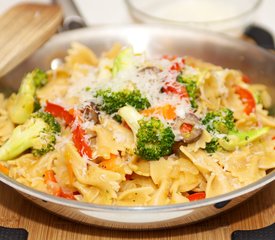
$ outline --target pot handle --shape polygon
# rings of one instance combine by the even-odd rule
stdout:
[[[76,29],[86,27],[87,25],[84,20],[77,8],[77,7],[73,1],[74,0],[53,0],[54,3],[60,5],[63,11],[64,18],[63,21],[63,25],[60,31],[64,31]]]
[[[249,38],[254,40],[256,43],[258,45],[266,49],[271,50],[275,50],[275,46],[274,41],[272,34],[265,29],[261,27],[255,25],[251,25],[247,27],[244,33],[245,36]]]

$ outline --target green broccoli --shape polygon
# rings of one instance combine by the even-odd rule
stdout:
[[[17,94],[11,96],[11,102],[10,102],[8,110],[9,116],[13,123],[19,124],[23,124],[30,116],[33,112],[37,106],[36,91],[37,89],[42,87],[43,86],[47,83],[47,77],[46,73],[39,69],[36,69],[29,73],[23,78],[21,85]]]
[[[230,133],[225,137],[218,140],[219,143],[222,148],[228,151],[234,151],[236,148],[244,146],[256,140],[266,134],[269,130],[269,128],[267,127],[262,127],[264,128],[250,130],[245,132],[238,132]]]
[[[181,74],[177,76],[177,81],[185,85],[186,89],[187,92],[190,99],[191,106],[194,108],[197,108],[198,106],[197,102],[196,101],[197,96],[198,98],[198,94],[199,90],[197,84],[197,76],[195,75],[187,75]]]
[[[114,60],[112,71],[112,76],[114,77],[120,72],[132,66],[133,66],[133,59],[134,55],[133,48],[129,47],[128,48],[122,49],[119,54],[118,54]]]
[[[232,151],[237,148],[244,146],[256,140],[268,132],[269,130],[267,127],[253,130],[245,131],[238,131],[235,126],[233,112],[229,109],[224,109],[214,112],[209,112],[201,122],[206,126],[206,130],[214,136],[210,142],[206,144],[205,150],[209,153],[213,153],[217,151],[220,147],[227,151]]]
[[[235,126],[233,112],[229,109],[223,109],[218,111],[212,112],[208,112],[205,117],[202,121],[202,124],[206,126],[206,130],[210,133],[214,135],[214,137],[212,138],[210,142],[206,143],[206,145],[205,149],[208,153],[212,153],[216,152],[219,148],[220,147],[219,142],[219,140],[215,135],[220,134],[227,134],[230,132],[234,132],[236,131]]]
[[[219,143],[217,138],[212,138],[210,142],[206,143],[206,145],[205,150],[209,153],[213,153],[217,151],[219,147]]]
[[[41,109],[41,105],[38,98],[35,96],[34,107],[33,112],[36,112],[40,110]]]
[[[36,69],[34,70],[30,73],[29,73],[33,79],[34,84],[36,88],[37,89],[38,89],[44,86],[48,83],[48,80],[46,72],[45,72],[40,69]]]
[[[22,125],[17,126],[14,130],[11,136],[8,141],[3,144],[0,149],[0,161],[10,160],[16,157],[28,149],[32,149],[32,153],[36,156],[40,156],[50,151],[54,150],[54,146],[56,142],[56,136],[61,130],[60,126],[53,116],[51,114],[43,112],[37,112],[32,114],[30,118]]]
[[[113,92],[109,89],[105,90],[101,90],[97,91],[96,96],[97,97],[101,97],[102,99],[102,104],[98,105],[99,109],[104,111],[108,114],[112,114],[115,113],[121,108],[127,105],[130,105],[134,107],[138,110],[142,110],[147,108],[151,106],[147,98],[143,97],[142,96],[139,90],[134,90],[132,91],[128,90],[124,90],[117,92]]]
[[[235,131],[235,126],[233,112],[229,109],[223,109],[218,111],[212,112],[208,112],[205,117],[202,121],[202,124],[206,126],[206,130],[210,133],[216,134],[214,133],[226,134],[229,132]]]
[[[144,119],[142,115],[138,113],[136,109],[130,106],[126,106],[120,109],[119,109],[118,113],[133,131],[135,138],[136,146],[135,153],[142,158],[146,160],[157,160],[162,157],[171,154],[175,136],[171,128],[169,127],[165,127],[163,123],[157,118]]]

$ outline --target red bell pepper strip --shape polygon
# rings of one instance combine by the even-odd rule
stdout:
[[[88,144],[87,143],[85,139],[85,131],[78,125],[73,131],[73,140],[74,144],[78,151],[81,156],[85,155],[90,158],[92,158],[92,150]]]
[[[168,55],[164,55],[163,54],[162,59],[166,59],[170,61],[172,61],[176,59],[178,57],[175,55],[172,56]]]
[[[185,62],[185,58],[184,60],[182,57],[181,62],[177,62],[173,63],[173,64],[170,68],[171,71],[175,71],[180,72],[184,66]]]
[[[74,193],[66,193],[62,191],[61,192],[60,197],[67,199],[74,200],[76,200],[73,194]]]
[[[246,83],[251,83],[251,79],[246,75],[244,75],[246,74],[242,75],[242,81]]]
[[[171,71],[179,71],[183,68],[183,64],[185,64],[185,59],[183,58],[182,57],[180,62],[174,62],[173,64],[170,68]],[[173,61],[177,59],[178,57],[174,55],[174,56],[165,55],[161,58],[168,60],[172,62]]]
[[[177,62],[176,62],[171,66],[170,70],[173,71],[180,71],[181,69],[181,67],[179,63]]]
[[[49,181],[57,183],[55,182],[57,182],[55,176],[55,174],[53,170],[46,170],[45,174],[44,175],[45,184],[46,183]]]
[[[253,112],[255,111],[256,107],[256,103],[254,98],[251,92],[248,90],[239,86],[236,87],[236,92],[240,97],[241,101],[245,104],[244,112],[248,115]]]
[[[67,123],[65,124],[70,125],[75,121],[75,117],[61,106],[47,101],[46,103],[45,110],[45,111],[50,113],[55,117],[57,117],[62,119]]]
[[[181,84],[177,82],[172,82],[174,83],[165,83],[165,86],[162,88],[163,92],[168,93],[166,94],[171,93],[177,94],[182,98],[189,98],[188,91],[187,93],[186,87]]]
[[[44,175],[44,181],[47,186],[48,191],[53,195],[56,196],[60,196],[61,194],[61,188],[57,183],[55,176],[55,174],[53,170],[47,170]]]
[[[194,201],[198,200],[205,199],[206,195],[205,192],[197,192],[199,193],[195,193],[188,196],[186,197],[190,200],[188,201]]]
[[[75,200],[73,193],[64,193],[62,189],[57,182],[56,177],[55,179],[55,174],[53,170],[47,170],[44,175],[44,181],[47,186],[48,189],[51,194],[55,196],[62,197],[68,199]]]
[[[180,127],[180,132],[183,133],[190,133],[192,131],[193,127],[193,125],[187,123],[183,123]]]
[[[71,112],[66,110],[61,106],[47,101],[46,105],[45,110],[46,111],[50,113],[55,117],[57,117],[63,119],[66,123],[68,126],[69,124],[70,128],[78,117],[78,121],[81,121],[79,117],[77,116],[76,112],[72,111],[72,114]],[[73,134],[73,140],[74,144],[78,151],[81,156],[82,156],[86,155],[87,157],[92,158],[92,151],[90,147],[87,143],[85,137],[85,132],[78,123],[77,126],[73,128],[72,132]]]

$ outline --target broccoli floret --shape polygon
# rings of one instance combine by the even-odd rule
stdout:
[[[238,132],[230,133],[225,137],[218,140],[219,143],[222,148],[228,151],[234,151],[237,147],[241,147],[246,145],[256,140],[267,133],[269,130],[269,128],[267,127],[263,127],[265,128],[255,129],[243,132]]]
[[[97,91],[96,96],[97,97],[101,97],[102,99],[102,104],[98,106],[100,110],[104,110],[107,114],[111,114],[115,113],[121,108],[127,105],[130,105],[134,107],[138,110],[142,110],[147,108],[151,106],[147,98],[143,97],[142,96],[139,90],[135,90],[131,91],[129,90],[125,90],[117,92],[113,92],[109,89],[105,90],[101,90]]]
[[[53,116],[51,114],[43,112],[39,112],[32,114],[30,118],[22,125],[17,126],[14,130],[11,136],[8,141],[3,144],[0,149],[0,161],[4,161],[13,159],[28,149],[32,149],[32,153],[36,156],[40,156],[50,151],[54,150],[54,146],[56,142],[56,136],[60,131],[60,126]]]
[[[34,107],[34,108],[33,112],[37,112],[38,111],[41,109],[41,105],[38,98],[35,96]]]
[[[37,69],[36,69],[29,73],[27,74],[22,81],[21,85],[17,94],[16,95],[12,95],[10,103],[8,109],[9,116],[12,121],[13,122],[17,124],[23,124],[30,116],[34,111],[36,106],[36,90],[41,87],[45,85],[47,82],[47,77],[46,73],[41,70]]]
[[[171,154],[172,145],[173,145],[175,137],[170,127],[165,127],[160,120],[155,118],[151,118],[150,120],[140,120],[139,123],[140,127],[136,135],[137,139],[137,145],[136,154],[147,160],[157,160],[161,157]]]
[[[219,147],[218,139],[216,138],[212,138],[210,142],[206,143],[206,145],[205,150],[209,153],[213,153],[217,151]]]
[[[194,108],[197,108],[198,106],[197,101],[196,103],[196,99],[198,96],[199,90],[197,84],[197,80],[195,75],[185,75],[181,74],[177,76],[177,81],[184,84],[186,88],[186,90],[190,99],[191,106]]]
[[[114,77],[120,72],[134,65],[133,62],[134,53],[132,48],[128,47],[120,51],[120,52],[116,57],[114,60],[112,71],[112,76]]]
[[[34,70],[30,73],[32,76],[35,87],[38,89],[42,87],[47,84],[48,80],[46,72],[45,72],[40,69],[36,69]]]
[[[171,154],[175,136],[171,128],[164,125],[160,120],[156,118],[144,119],[142,115],[138,113],[136,109],[130,106],[125,106],[118,111],[118,113],[122,118],[128,125],[132,130],[135,136],[136,146],[135,153],[142,158],[146,160],[157,160],[162,157]]]
[[[214,112],[209,112],[201,122],[206,126],[206,130],[214,136],[210,142],[206,144],[206,148],[205,149],[208,153],[212,153],[216,152],[220,147],[227,151],[232,151],[239,147],[242,147],[256,140],[268,132],[269,128],[265,127],[263,128],[246,131],[238,131],[235,126],[233,112],[229,109],[224,109]],[[218,137],[217,134],[223,134]]]
[[[235,131],[235,126],[233,112],[229,109],[222,109],[222,110],[214,112],[210,112],[206,114],[205,118],[202,120],[202,124],[206,126],[206,130],[210,133],[214,134],[217,133],[226,134],[229,132]]]
[[[210,142],[206,143],[206,145],[205,149],[208,153],[212,153],[216,152],[219,148],[219,140],[215,135],[218,134],[227,134],[230,132],[235,132],[235,126],[233,112],[229,109],[223,109],[221,110],[207,113],[205,117],[202,121],[202,124],[206,126],[206,130],[210,133],[214,135],[214,137],[212,138]]]

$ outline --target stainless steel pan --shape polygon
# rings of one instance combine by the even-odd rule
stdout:
[[[220,35],[202,31],[197,31],[168,26],[156,26],[130,25],[125,26],[89,28],[62,33],[57,35],[31,57],[12,72],[1,80],[2,88],[16,90],[19,84],[20,77],[26,72],[37,66],[48,70],[52,59],[64,56],[67,49],[72,41],[79,41],[89,46],[98,54],[109,48],[116,42],[133,45],[135,49],[140,51],[144,50],[151,55],[158,56],[165,54],[188,55],[194,56],[223,66],[242,70],[251,77],[254,82],[267,84],[274,101],[275,93],[275,56],[268,52],[255,46],[230,38]],[[247,199],[275,179],[275,172],[271,172],[267,176],[256,182],[238,190],[216,197],[195,202],[165,206],[143,207],[125,207],[98,205],[67,200],[48,195],[26,187],[0,173],[0,180],[18,191],[32,201],[46,209],[62,216],[81,222],[100,226],[127,229],[147,229],[168,227],[195,222],[225,211]]]

